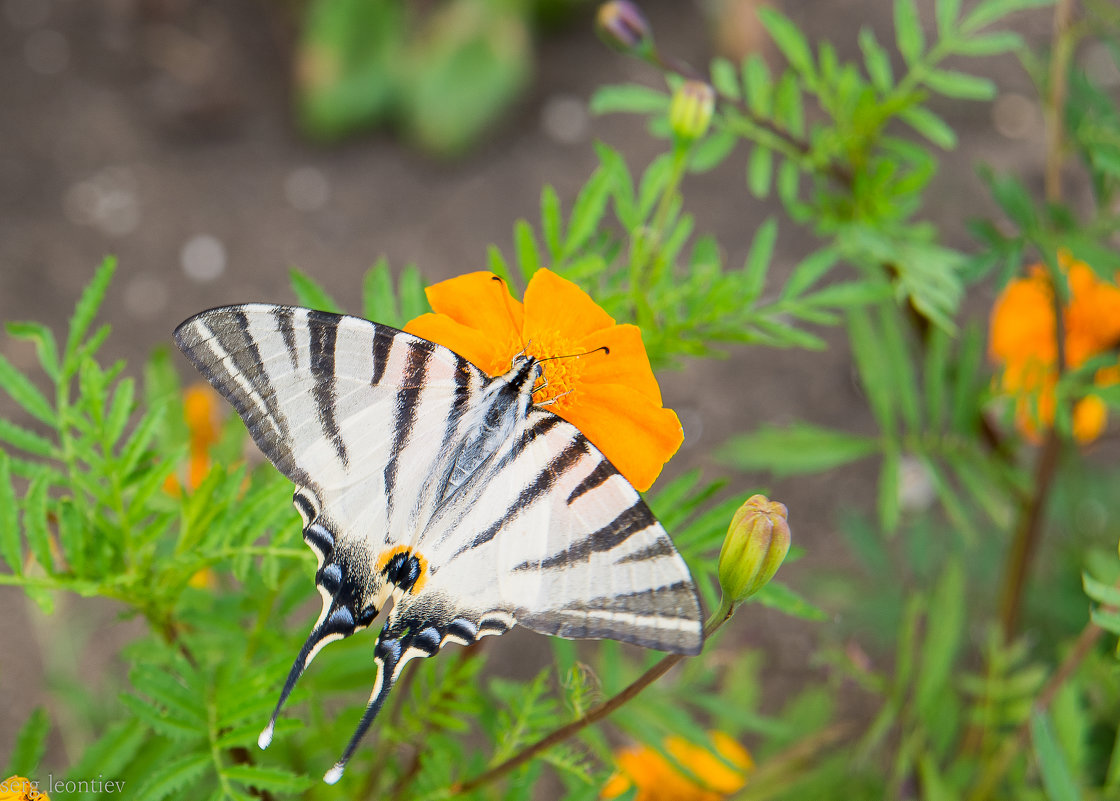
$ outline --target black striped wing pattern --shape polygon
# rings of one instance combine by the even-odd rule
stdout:
[[[445,347],[394,329],[358,318],[284,306],[249,304],[213,309],[188,319],[175,332],[176,343],[213,386],[235,407],[261,451],[296,487],[293,500],[304,521],[303,537],[318,558],[316,584],[323,601],[323,610],[295,661],[260,745],[270,744],[275,717],[301,674],[323,645],[371,625],[390,596],[395,600],[375,647],[376,678],[365,714],[342,756],[325,778],[335,782],[409,659],[434,655],[446,643],[468,644],[520,624],[538,632],[572,638],[612,638],[652,648],[694,654],[702,647],[699,601],[687,567],[641,497],[576,427],[532,403],[532,389],[542,370],[532,357],[519,357],[507,374],[493,379]]]

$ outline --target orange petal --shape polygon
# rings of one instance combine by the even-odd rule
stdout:
[[[1019,279],[1009,283],[994,305],[991,318],[990,351],[993,358],[1008,363],[1027,358],[1042,359],[1052,363],[1056,358],[1055,329],[1052,296],[1048,285],[1037,279]]]
[[[509,369],[511,356],[517,352],[515,344],[512,351],[500,341],[483,332],[456,321],[447,315],[428,313],[413,319],[403,328],[406,332],[447,347],[491,376],[500,375]]]
[[[425,293],[434,312],[447,315],[457,322],[482,332],[502,342],[512,339],[519,340],[524,323],[524,311],[522,303],[511,297],[506,284],[490,272],[478,271],[447,280],[428,287]]]
[[[585,292],[572,282],[543,267],[533,274],[525,293],[525,337],[531,342],[538,331],[551,336],[558,332],[575,339],[614,325],[615,321]]]
[[[625,385],[660,405],[662,401],[660,390],[651,368],[641,337],[641,331],[637,326],[628,324],[614,326],[592,333],[579,342],[580,349],[586,351],[605,346],[609,349],[608,355],[600,352],[581,358],[581,380],[593,383]]]
[[[644,491],[650,487],[661,471],[664,464],[679,448],[683,440],[683,432],[678,418],[672,410],[664,408],[627,386],[615,384],[582,384],[573,390],[571,408],[564,413],[566,419],[581,430],[588,438],[637,489]]]
[[[1077,402],[1073,410],[1073,433],[1076,440],[1083,444],[1090,442],[1098,438],[1104,429],[1107,421],[1107,410],[1104,403],[1098,396],[1090,395]]]

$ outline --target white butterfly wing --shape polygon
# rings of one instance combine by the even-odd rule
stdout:
[[[476,624],[488,615],[519,623],[538,632],[571,638],[611,638],[662,650],[694,654],[702,647],[699,599],[687,566],[639,494],[578,429],[550,412],[536,409],[525,418],[507,450],[502,451],[459,491],[461,497],[445,515],[437,516],[415,545],[431,566],[431,574],[420,593],[400,599],[385,631],[390,637],[416,609],[453,607],[454,616],[473,618]],[[409,620],[413,629],[421,621]]]
[[[210,310],[185,321],[174,334],[184,353],[240,413],[260,450],[297,486],[293,501],[304,519],[304,537],[318,557],[317,583],[324,609],[292,668],[276,708],[280,709],[298,678],[322,646],[371,624],[391,592],[397,600],[375,647],[377,676],[365,715],[327,781],[337,780],[407,660],[434,654],[447,642],[466,644],[517,625],[563,637],[613,638],[667,651],[695,654],[702,646],[699,599],[686,565],[638,493],[576,428],[550,412],[531,408],[531,389],[540,369],[531,361],[494,380],[446,348],[388,327],[355,318],[283,306],[252,304]],[[263,748],[272,740],[272,720],[259,739]]]

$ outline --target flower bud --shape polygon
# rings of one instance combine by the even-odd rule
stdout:
[[[769,501],[764,495],[754,495],[741,506],[733,516],[719,556],[718,569],[719,582],[727,599],[736,603],[744,600],[757,592],[769,582],[786,556],[790,546],[790,531],[787,519],[787,509],[784,504]]]
[[[595,27],[600,38],[609,46],[622,52],[643,54],[652,48],[652,33],[649,23],[636,5],[628,0],[614,0],[601,5],[597,13]]]
[[[715,93],[713,88],[705,82],[696,80],[687,80],[673,94],[669,110],[669,121],[672,132],[679,141],[689,142],[702,137],[707,133],[714,112],[715,102]]]

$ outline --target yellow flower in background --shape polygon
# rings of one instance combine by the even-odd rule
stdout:
[[[717,801],[742,789],[754,765],[751,755],[734,739],[724,732],[710,732],[713,749],[706,749],[677,736],[668,737],[664,743],[665,751],[692,775],[684,773],[658,751],[647,746],[635,746],[624,748],[616,752],[617,771],[600,792],[603,799],[617,798],[633,787],[637,788],[636,801]]]
[[[0,782],[0,801],[51,801],[46,793],[39,791],[31,780],[18,776],[12,776]]]
[[[207,476],[212,464],[209,452],[210,448],[219,439],[219,424],[221,416],[221,406],[219,397],[208,383],[198,382],[189,386],[184,392],[183,402],[185,419],[189,434],[189,451],[186,482],[187,489],[196,489]],[[164,490],[173,495],[179,495],[182,489],[178,477],[171,475],[165,483]]]
[[[1054,310],[1054,291],[1044,266],[1035,264],[1026,277],[1011,281],[998,298],[992,310],[989,346],[991,358],[1004,366],[999,382],[1000,389],[1015,399],[1015,421],[1020,431],[1033,440],[1053,425],[1056,409],[1055,390],[1058,378],[1057,328]],[[1059,264],[1068,277],[1070,300],[1063,309],[1064,353],[1067,368],[1075,369],[1091,358],[1120,347],[1120,286],[1101,280],[1086,263],[1073,260],[1068,251],[1059,253]],[[1073,409],[1073,433],[1078,442],[1090,442],[1101,434],[1106,423],[1106,408],[1100,398],[1090,395],[1077,401]],[[1117,364],[1098,370],[1094,377],[1095,386],[1104,387],[1120,382],[1120,361],[1118,357]]]
[[[647,490],[683,441],[683,431],[675,412],[665,408],[637,326],[619,325],[577,285],[544,268],[535,272],[527,287],[523,303],[511,297],[505,284],[490,272],[475,272],[432,285],[425,291],[434,313],[421,315],[405,325],[405,331],[446,346],[493,377],[509,371],[513,359],[522,352],[543,360],[544,381],[534,394],[534,401],[575,425],[638,490]]]

